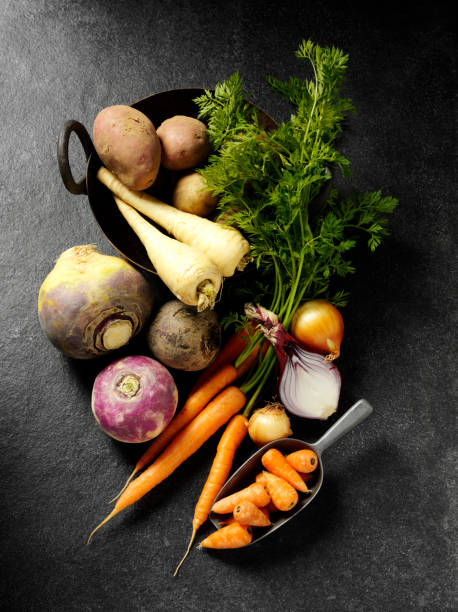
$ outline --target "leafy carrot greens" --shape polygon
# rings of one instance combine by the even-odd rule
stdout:
[[[322,47],[304,39],[296,52],[297,57],[310,63],[313,75],[311,79],[292,77],[287,81],[267,76],[271,90],[293,104],[294,113],[276,129],[266,130],[260,124],[253,106],[247,103],[243,83],[238,73],[196,99],[200,119],[206,121],[214,153],[200,171],[215,194],[219,196],[219,210],[226,223],[237,226],[249,241],[256,271],[256,280],[241,281],[237,290],[251,301],[258,301],[277,314],[287,329],[295,311],[303,300],[324,297],[339,307],[345,304],[348,295],[342,290],[330,295],[332,282],[355,271],[348,254],[364,236],[370,251],[374,250],[388,233],[388,215],[394,211],[398,201],[377,191],[341,198],[336,188],[330,189],[329,196],[323,205],[317,205],[319,197],[336,171],[340,171],[344,178],[350,178],[350,161],[336,149],[336,140],[342,131],[345,118],[354,108],[351,101],[340,94],[348,62],[348,55],[333,47]],[[244,414],[249,413],[271,372],[275,359],[274,351],[270,349],[243,386],[244,393],[253,392]],[[235,312],[226,315],[226,323],[244,324],[244,314]],[[249,354],[260,337],[254,337],[240,357],[240,362]]]

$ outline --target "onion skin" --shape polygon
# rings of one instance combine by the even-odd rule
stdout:
[[[178,391],[173,378],[167,369],[157,361],[145,356],[130,356],[114,362],[100,372],[94,381],[91,404],[94,417],[104,432],[118,441],[129,443],[142,443],[157,437],[167,426],[175,414],[178,400]]]
[[[302,304],[296,311],[291,322],[290,333],[300,344],[311,351],[326,355],[328,360],[333,360],[340,356],[340,347],[344,331],[344,324],[342,316],[338,309],[325,300],[312,300]]]
[[[150,316],[154,301],[152,288],[142,274],[124,260],[118,257],[100,254],[94,245],[80,245],[64,251],[57,260],[55,266],[42,283],[38,298],[38,314],[41,327],[51,342],[67,356],[78,359],[91,359],[108,353],[125,344],[141,330]]]
[[[248,427],[249,436],[256,445],[261,446],[269,442],[292,435],[290,420],[281,404],[277,403],[270,403],[265,406],[254,411],[249,420]]]

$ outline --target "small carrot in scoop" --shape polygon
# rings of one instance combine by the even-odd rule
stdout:
[[[298,472],[307,473],[311,473],[317,468],[318,464],[318,457],[316,453],[311,449],[303,449],[286,455],[286,459],[291,466]]]
[[[268,513],[264,508],[259,508],[252,502],[248,500],[243,500],[234,508],[233,515],[236,522],[246,526],[263,527],[271,524]]]
[[[265,484],[268,492],[275,506],[278,510],[285,511],[291,510],[297,503],[299,498],[296,489],[285,480],[284,479],[269,472],[265,471],[264,474]]]
[[[220,528],[211,534],[200,543],[199,548],[226,549],[230,549],[239,548],[250,544],[252,537],[251,531],[249,527],[244,526],[237,522],[235,522]]]
[[[219,514],[232,513],[236,505],[245,499],[252,501],[256,506],[261,507],[265,506],[270,502],[270,497],[264,485],[258,482],[256,482],[236,492],[217,501],[212,507],[212,511]]]
[[[296,489],[302,492],[308,492],[309,489],[300,475],[288,462],[280,451],[275,448],[271,448],[263,454],[261,461],[264,467],[271,473],[281,477]]]

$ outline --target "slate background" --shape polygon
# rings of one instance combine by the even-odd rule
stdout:
[[[0,445],[1,596],[2,610],[27,611],[247,610],[378,611],[457,609],[456,582],[456,300],[456,42],[451,15],[440,2],[357,7],[354,2],[215,2],[79,0],[0,2],[0,89],[2,136],[0,140],[1,290],[2,333],[0,337],[1,373]],[[346,90],[360,112],[349,123],[340,149],[352,160],[353,173],[349,186],[362,190],[381,189],[401,200],[391,224],[391,236],[374,255],[357,258],[358,273],[349,284],[353,298],[345,311],[346,333],[340,365],[343,374],[342,411],[360,397],[366,397],[376,409],[371,419],[326,452],[324,488],[308,511],[261,545],[244,550],[209,554],[194,550],[177,579],[171,576],[189,538],[193,507],[215,449],[214,439],[147,498],[109,524],[86,546],[87,533],[106,514],[107,503],[130,471],[141,450],[111,441],[95,424],[89,407],[93,378],[109,359],[82,364],[64,357],[49,344],[38,326],[36,300],[40,285],[61,251],[76,244],[95,243],[106,253],[113,253],[93,220],[85,197],[68,194],[60,179],[56,159],[56,139],[64,120],[75,118],[90,128],[96,113],[106,105],[133,102],[152,93],[176,87],[211,87],[238,69],[255,101],[277,119],[287,118],[289,110],[267,90],[264,74],[287,78],[304,70],[293,54],[301,39],[310,37],[318,43],[339,46],[351,55]],[[83,173],[82,153],[75,140],[71,150],[75,175]],[[298,431],[311,439],[320,432],[300,426]],[[127,351],[140,352],[145,348],[139,339]],[[239,461],[252,449],[247,445],[240,450]]]

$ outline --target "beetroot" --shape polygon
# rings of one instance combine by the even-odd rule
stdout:
[[[128,356],[112,363],[100,372],[94,382],[92,394],[92,411],[102,430],[115,439],[123,442],[140,443],[153,439],[165,429],[174,415],[178,400],[178,392],[173,377],[164,366],[152,358],[144,356]]]

